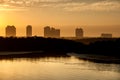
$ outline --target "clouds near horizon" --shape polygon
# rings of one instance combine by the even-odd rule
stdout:
[[[46,8],[57,9],[61,9],[65,11],[75,11],[79,12],[84,11],[120,11],[120,0],[88,0],[90,1],[86,0],[0,0],[0,11],[2,11],[3,9],[3,11],[7,10],[8,11],[21,10],[33,8]]]

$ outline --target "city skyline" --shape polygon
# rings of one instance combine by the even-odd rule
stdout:
[[[86,28],[86,26],[73,26],[73,28],[69,28],[69,27],[64,28],[64,29],[59,26],[54,26],[54,28],[58,28],[62,30],[61,33],[62,31],[61,36],[62,37],[74,37],[75,33],[75,30],[73,29],[78,28],[84,28],[85,31],[84,36],[87,37],[100,37],[100,34],[103,33],[108,33],[113,34],[113,37],[120,37],[120,33],[119,32],[120,28],[119,25],[117,26],[117,25],[113,27],[115,28],[108,28],[108,31],[107,29],[106,31],[107,28],[103,29],[105,28],[99,28],[99,30],[98,32],[98,28],[97,28],[94,26],[88,26],[91,28]],[[41,26],[36,28],[36,27],[32,25],[33,26],[32,35],[35,36],[44,36],[44,29],[42,29],[46,26]],[[21,36],[25,36],[26,34],[26,25],[22,28],[16,26],[16,25],[14,26],[18,29],[17,30],[16,36],[21,37]],[[4,36],[2,37],[6,36],[6,34],[4,30],[5,30],[5,26],[4,28],[0,29],[0,36]],[[105,26],[100,26],[103,27]]]
[[[65,38],[63,37],[70,38],[79,38],[77,39],[81,38],[85,38],[89,36],[84,36],[84,34],[85,32],[83,28],[79,27],[78,27],[74,29],[74,33],[71,33],[75,36],[61,36],[61,32],[63,32],[59,29],[57,29],[55,28],[50,26],[46,26],[42,29],[44,29],[43,35],[44,34],[43,36],[41,35],[31,35],[33,34],[33,30],[32,25],[27,25],[26,28],[26,32],[25,30],[26,35],[22,36],[17,36],[16,33],[17,35],[17,30],[15,26],[13,24],[12,26],[8,25],[7,26],[5,29],[5,37],[29,37],[38,36],[44,37],[59,38],[63,38],[61,37]],[[114,37],[112,33],[108,33],[107,32],[99,34],[100,35],[96,37],[106,38],[110,38]]]
[[[43,34],[44,30],[42,28],[47,25],[54,26],[55,28],[59,28],[63,31],[62,32],[61,36],[72,36],[74,35],[69,33],[74,33],[73,29],[79,26],[83,27],[84,29],[87,33],[85,33],[85,36],[91,37],[94,36],[99,36],[100,32],[105,33],[105,32],[115,34],[112,36],[117,37],[119,37],[120,35],[120,1],[118,0],[0,0],[0,35],[3,36],[5,35],[4,31],[3,31],[5,26],[8,24],[11,25],[16,25],[18,32],[17,36],[23,36],[25,31],[25,26],[28,24],[30,24],[35,27],[34,28],[33,35],[45,35]],[[39,28],[40,30],[40,31],[38,30]]]

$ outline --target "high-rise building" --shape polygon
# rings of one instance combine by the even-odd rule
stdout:
[[[32,26],[30,25],[29,24],[26,28],[26,36],[28,37],[32,37]]]
[[[59,38],[60,36],[60,29],[56,29],[52,27],[48,26],[44,27],[44,37],[46,37]]]
[[[50,26],[46,26],[45,28],[44,26],[44,37],[51,37],[51,30]]]
[[[6,37],[16,37],[16,29],[14,25],[12,26],[8,25],[6,28]]]
[[[112,38],[112,34],[106,33],[102,33],[101,36],[103,38]]]
[[[76,37],[79,38],[83,38],[84,32],[82,28],[76,28],[75,33]]]
[[[60,37],[60,29],[56,29],[55,32],[56,35],[54,36],[58,38]]]

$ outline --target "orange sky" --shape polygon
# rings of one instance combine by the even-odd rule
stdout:
[[[101,33],[112,33],[114,37],[116,37],[120,36],[120,1],[118,0],[75,0],[25,0],[27,1],[21,0],[14,0],[16,1],[10,0],[0,0],[0,35],[3,36],[5,35],[5,27],[8,25],[15,25],[17,29],[17,35],[20,36],[24,36],[25,34],[25,27],[29,24],[33,26],[33,35],[36,35],[43,36],[43,27],[48,25],[56,28],[60,28],[61,30],[61,36],[74,36],[74,29],[78,27],[82,27],[84,29],[85,35],[86,36],[100,36]]]

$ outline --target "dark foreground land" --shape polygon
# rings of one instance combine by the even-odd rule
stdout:
[[[0,37],[0,56],[1,58],[8,57],[29,57],[46,56],[67,56],[67,53],[71,53],[84,54],[97,55],[108,56],[104,58],[106,58],[111,59],[108,57],[115,57],[116,59],[120,59],[120,38],[105,38],[107,39],[99,38],[84,39],[76,40],[72,40],[60,39],[50,38],[34,37],[22,38],[24,37],[18,38],[13,37],[7,38]],[[12,52],[21,52],[23,53],[21,54],[8,54],[8,55],[6,54]],[[27,52],[27,54],[25,54],[22,52]],[[86,40],[86,43],[90,43],[89,44],[85,44],[85,42]],[[120,64],[120,61],[118,61],[119,62]]]

